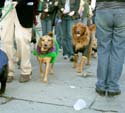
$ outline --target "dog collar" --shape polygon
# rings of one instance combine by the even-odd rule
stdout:
[[[39,55],[44,54],[46,54],[56,51],[56,47],[55,46],[51,48],[47,51],[45,52],[40,50],[42,49],[38,46],[37,47],[37,52]]]

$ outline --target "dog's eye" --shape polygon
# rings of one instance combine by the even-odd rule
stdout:
[[[44,39],[41,40],[44,41]]]
[[[50,40],[52,39],[48,40],[49,42],[53,40]]]

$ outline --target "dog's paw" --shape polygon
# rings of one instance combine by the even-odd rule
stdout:
[[[49,74],[50,72],[50,75],[54,75],[54,70],[50,70]]]
[[[40,77],[43,78],[43,73],[40,73]]]
[[[43,73],[40,73],[40,79],[42,82],[43,78]]]
[[[73,68],[77,68],[77,65],[75,64],[71,67]]]
[[[94,53],[93,56],[95,58],[97,58],[97,53]]]
[[[50,75],[54,75],[54,74],[53,70],[51,73],[50,71]]]
[[[90,61],[85,64],[87,65],[91,65],[91,62]]]
[[[78,68],[77,69],[77,73],[82,73],[82,69]]]
[[[48,83],[48,80],[44,78],[43,82],[46,83]]]

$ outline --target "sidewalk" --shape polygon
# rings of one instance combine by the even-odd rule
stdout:
[[[39,66],[37,61],[35,57],[32,55],[32,63],[33,69],[32,78],[30,82],[24,83],[19,83],[19,78],[20,70],[16,69],[16,73],[15,80],[11,83],[7,83],[7,88],[5,93],[3,97],[0,97],[0,113],[125,113],[125,67],[120,81],[121,87],[122,92],[120,96],[112,97],[105,97],[107,96],[102,97],[95,93],[96,74],[97,60],[93,58],[92,59],[92,64],[89,66],[85,66],[84,72],[88,73],[88,72],[92,74],[92,75],[86,78],[81,75],[78,74],[72,67],[72,63],[68,61],[63,60],[61,53],[60,54],[55,65],[55,74],[48,77],[49,81],[48,84],[46,84],[40,81],[39,70]],[[76,111],[73,107],[73,106],[78,99],[83,99],[86,103],[87,104],[86,108]]]

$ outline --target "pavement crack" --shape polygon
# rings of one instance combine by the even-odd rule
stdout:
[[[5,98],[7,100],[0,103],[2,104],[0,105],[5,104],[13,100],[13,98],[11,97],[4,96],[0,96],[1,97]]]
[[[88,108],[91,109],[91,108],[94,104],[96,100],[97,96],[96,96],[91,103]]]
[[[11,100],[16,100],[28,102],[37,103],[44,104],[57,106],[61,106],[69,108],[72,108],[72,106],[70,106],[62,104],[51,103],[47,102],[37,101],[26,99],[18,98],[14,97],[2,96],[4,98],[8,100],[8,101],[4,102],[5,105],[7,102],[13,101]]]

